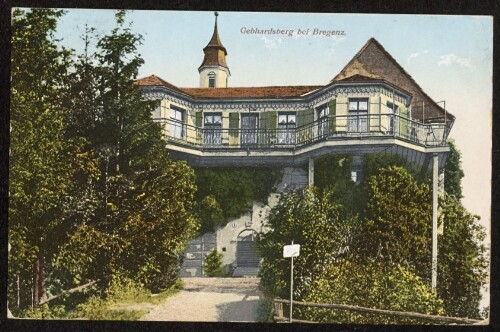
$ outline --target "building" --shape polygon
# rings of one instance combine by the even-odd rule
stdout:
[[[434,221],[437,226],[437,194],[438,172],[444,165],[449,148],[445,141],[456,118],[427,95],[376,39],[370,39],[345,67],[325,85],[307,86],[230,87],[230,69],[226,60],[228,53],[219,36],[216,15],[214,31],[209,42],[203,50],[204,58],[199,68],[200,88],[180,88],[154,75],[137,80],[147,99],[162,100],[153,117],[162,124],[168,151],[176,159],[182,159],[196,167],[224,167],[276,166],[284,168],[284,177],[277,190],[281,192],[312,185],[314,180],[314,159],[325,154],[347,153],[353,156],[352,180],[359,181],[362,176],[362,155],[381,152],[400,155],[414,163],[434,170]],[[252,233],[261,231],[261,218],[277,198],[271,196],[268,205],[263,205],[255,202],[252,211],[238,219],[230,222],[225,228],[196,240],[185,260],[195,262],[192,267],[184,266],[184,275],[200,275],[203,255],[209,248],[216,248],[224,253],[225,263],[245,267],[245,252],[251,249]]]

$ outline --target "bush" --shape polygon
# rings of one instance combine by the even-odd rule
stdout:
[[[68,318],[73,319],[105,320],[137,320],[141,318],[147,311],[141,310],[124,310],[110,309],[107,301],[101,299],[96,296],[92,296],[86,303],[79,304],[68,316]]]
[[[223,277],[227,276],[227,270],[225,266],[223,264],[222,259],[223,255],[215,250],[212,250],[207,256],[206,258],[204,267],[205,271],[205,275],[209,277]]]
[[[114,276],[112,280],[106,293],[109,301],[124,303],[135,302],[144,302],[148,300],[151,296],[151,292],[143,287],[143,285],[125,277],[120,277]]]
[[[345,262],[327,265],[320,277],[316,279],[310,287],[310,291],[304,302],[346,304],[386,310],[416,312],[425,314],[444,315],[444,310],[443,302],[431,290],[423,279],[417,276],[408,269],[401,266],[389,263],[372,263],[368,264],[343,261]],[[326,323],[387,324],[429,324],[430,321],[370,314],[340,310],[317,308],[296,307],[297,316],[303,319]]]

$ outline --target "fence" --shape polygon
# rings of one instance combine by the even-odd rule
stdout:
[[[464,324],[468,325],[473,324],[481,324],[483,321],[473,319],[465,318],[441,316],[424,314],[412,312],[405,312],[368,308],[357,306],[341,304],[329,304],[293,301],[293,306],[298,305],[312,307],[324,308],[340,310],[344,310],[365,313],[389,316],[411,318],[423,319],[438,323],[459,324]],[[277,298],[274,301],[274,319],[279,322],[290,320],[283,315],[283,304],[290,304],[291,301]],[[294,322],[303,323],[318,323],[312,321],[292,319]]]

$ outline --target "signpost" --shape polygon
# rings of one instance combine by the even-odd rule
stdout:
[[[291,272],[290,293],[290,323],[292,322],[292,318],[293,298],[293,257],[295,257],[299,256],[300,250],[300,245],[298,244],[293,245],[293,240],[291,245],[285,245],[283,248],[283,256],[284,258],[291,257]]]

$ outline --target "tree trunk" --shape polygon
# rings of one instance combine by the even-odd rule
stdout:
[[[34,274],[33,293],[33,306],[37,307],[42,300],[46,299],[45,271],[45,259],[40,252],[35,262]]]
[[[37,258],[34,265],[34,272],[33,291],[33,306],[36,307],[39,305],[39,276],[40,264],[40,260],[38,256]]]

